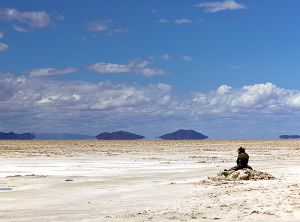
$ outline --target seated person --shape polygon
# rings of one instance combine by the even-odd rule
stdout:
[[[249,157],[250,156],[246,153],[244,148],[242,147],[241,146],[238,150],[237,166],[235,166],[229,169],[230,172],[231,171],[236,171],[241,169],[245,169],[245,168],[253,170],[251,166],[248,165]],[[228,170],[226,170],[224,171],[228,171]]]

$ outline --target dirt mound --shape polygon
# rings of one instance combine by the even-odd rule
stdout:
[[[249,180],[271,180],[276,178],[265,172],[258,171],[254,170],[246,169],[242,169],[244,170],[232,171],[222,171],[217,174],[217,176],[211,177],[208,178],[214,181],[230,181]]]

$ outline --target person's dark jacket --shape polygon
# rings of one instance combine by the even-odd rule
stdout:
[[[239,167],[246,168],[248,166],[249,156],[247,153],[239,153],[237,160],[237,164]]]

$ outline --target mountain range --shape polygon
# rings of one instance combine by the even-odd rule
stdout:
[[[63,133],[32,133],[35,137],[36,140],[91,140],[95,139],[94,136],[86,135],[77,134]]]
[[[78,134],[62,133],[28,133],[18,134],[13,132],[7,133],[0,133],[0,139],[5,140],[33,140],[31,139],[40,140],[96,140],[94,139],[103,140],[135,140],[144,139],[145,137],[141,135],[136,134],[124,131],[117,131],[115,132],[105,132],[101,133],[96,136]],[[193,130],[186,130],[180,129],[180,130],[160,136],[159,138],[165,140],[200,140],[207,139],[207,136]],[[283,135],[285,140],[285,135]]]
[[[8,133],[0,132],[0,140],[32,140],[36,137],[35,136],[29,133],[24,133],[20,134],[12,132]]]

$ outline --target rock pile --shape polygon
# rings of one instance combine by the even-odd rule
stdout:
[[[241,169],[243,170],[231,171],[222,171],[217,174],[217,176],[211,177],[209,177],[210,180],[217,181],[230,181],[249,180],[270,180],[275,179],[275,177],[265,172],[258,171],[254,170],[246,169]]]

